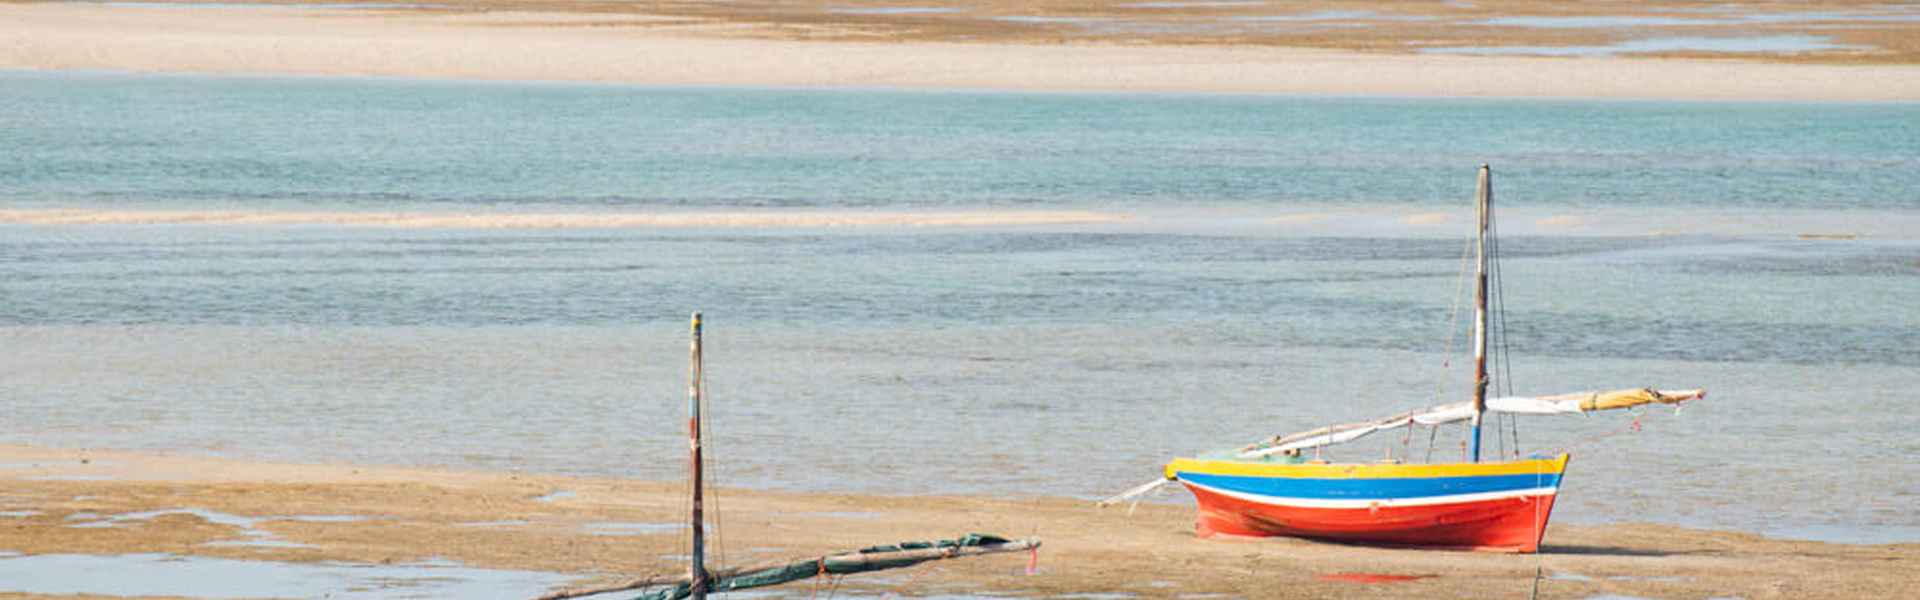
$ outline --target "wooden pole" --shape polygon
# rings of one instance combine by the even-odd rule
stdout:
[[[1475,381],[1473,390],[1472,439],[1471,459],[1476,463],[1480,461],[1482,420],[1486,409],[1486,394],[1489,382],[1486,363],[1488,340],[1488,269],[1489,259],[1487,250],[1492,198],[1489,165],[1482,164],[1479,171],[1477,195],[1478,235],[1476,246],[1476,286],[1474,342]]]
[[[688,397],[691,486],[691,522],[692,534],[691,563],[688,577],[691,582],[691,599],[696,600],[705,600],[710,581],[704,566],[704,527],[702,490],[703,486],[703,469],[701,423],[701,407],[704,382],[702,348],[702,315],[698,311],[692,314]]]
[[[825,556],[803,562],[825,565],[829,567],[858,567],[876,563],[888,563],[904,560],[934,560],[1031,550],[1041,546],[1041,540],[1030,538],[995,544],[960,547],[944,547],[871,553],[853,552]],[[533,600],[560,600],[617,591],[633,590],[665,585],[675,585],[689,581],[689,575],[653,576],[609,585],[560,591],[538,597]],[[722,579],[759,571],[803,563],[796,561],[775,561],[719,569],[706,574],[711,579]]]

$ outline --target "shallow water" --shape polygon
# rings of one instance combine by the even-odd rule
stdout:
[[[867,8],[839,8],[827,9],[825,12],[851,14],[905,15],[920,14],[937,14],[965,12],[965,9],[950,7],[869,7]]]
[[[152,554],[101,555],[48,554],[0,558],[0,590],[46,595],[83,594],[114,596],[174,596],[217,599],[261,598],[387,600],[430,598],[518,599],[536,596],[573,583],[577,578],[548,573],[468,568],[448,562],[384,565],[336,563],[285,563]]]
[[[1423,48],[1422,52],[1440,54],[1573,56],[1605,56],[1673,52],[1707,52],[1773,54],[1786,54],[1822,50],[1861,49],[1865,47],[1835,43],[1827,37],[1800,35],[1756,35],[1735,37],[1668,36],[1627,40],[1603,46],[1475,46]]]
[[[1863,541],[1920,541],[1920,469],[1895,458],[1920,452],[1920,312],[1920,105],[1870,104],[1333,99],[1159,95],[849,91],[0,73],[0,138],[0,199],[6,208],[452,212],[1092,210],[1136,216],[1131,223],[1014,228],[383,229],[328,226],[0,226],[0,393],[9,407],[0,442],[289,460],[434,466],[657,479],[682,477],[686,313],[706,310],[716,476],[723,485],[843,493],[1104,496],[1153,477],[1165,458],[1463,397],[1458,275],[1476,164],[1494,162],[1500,212],[1512,391],[1550,393],[1625,386],[1706,387],[1712,395],[1684,412],[1524,420],[1516,428],[1524,453],[1578,444],[1556,520],[1587,523],[1629,519]],[[1462,436],[1450,429],[1432,438],[1391,438],[1345,451],[1345,459],[1457,457]]]

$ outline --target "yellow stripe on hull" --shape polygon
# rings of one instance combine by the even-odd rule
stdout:
[[[1370,463],[1289,464],[1177,458],[1165,466],[1166,478],[1175,479],[1180,472],[1235,476],[1328,479],[1369,479],[1454,477],[1562,473],[1570,456],[1563,453],[1556,457],[1497,462],[1412,464]]]

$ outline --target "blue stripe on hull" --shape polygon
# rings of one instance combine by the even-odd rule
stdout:
[[[1315,499],[1394,499],[1499,492],[1559,486],[1560,475],[1555,473],[1414,478],[1335,479],[1240,476],[1180,472],[1177,476],[1182,480],[1229,491],[1273,497]]]

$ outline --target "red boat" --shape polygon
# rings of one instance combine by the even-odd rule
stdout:
[[[1117,503],[1174,480],[1183,483],[1198,502],[1198,533],[1204,537],[1291,536],[1370,544],[1528,553],[1538,550],[1569,455],[1540,456],[1481,462],[1481,419],[1486,412],[1541,415],[1574,414],[1659,403],[1675,405],[1705,396],[1701,390],[1632,389],[1538,397],[1488,398],[1488,326],[1491,201],[1490,171],[1484,164],[1480,169],[1475,312],[1473,327],[1475,378],[1472,400],[1412,411],[1372,421],[1327,427],[1269,439],[1202,459],[1177,458],[1165,467],[1164,477],[1103,502]],[[1424,464],[1374,463],[1333,463],[1301,460],[1301,450],[1319,450],[1384,430],[1431,426],[1471,422],[1469,462]]]

